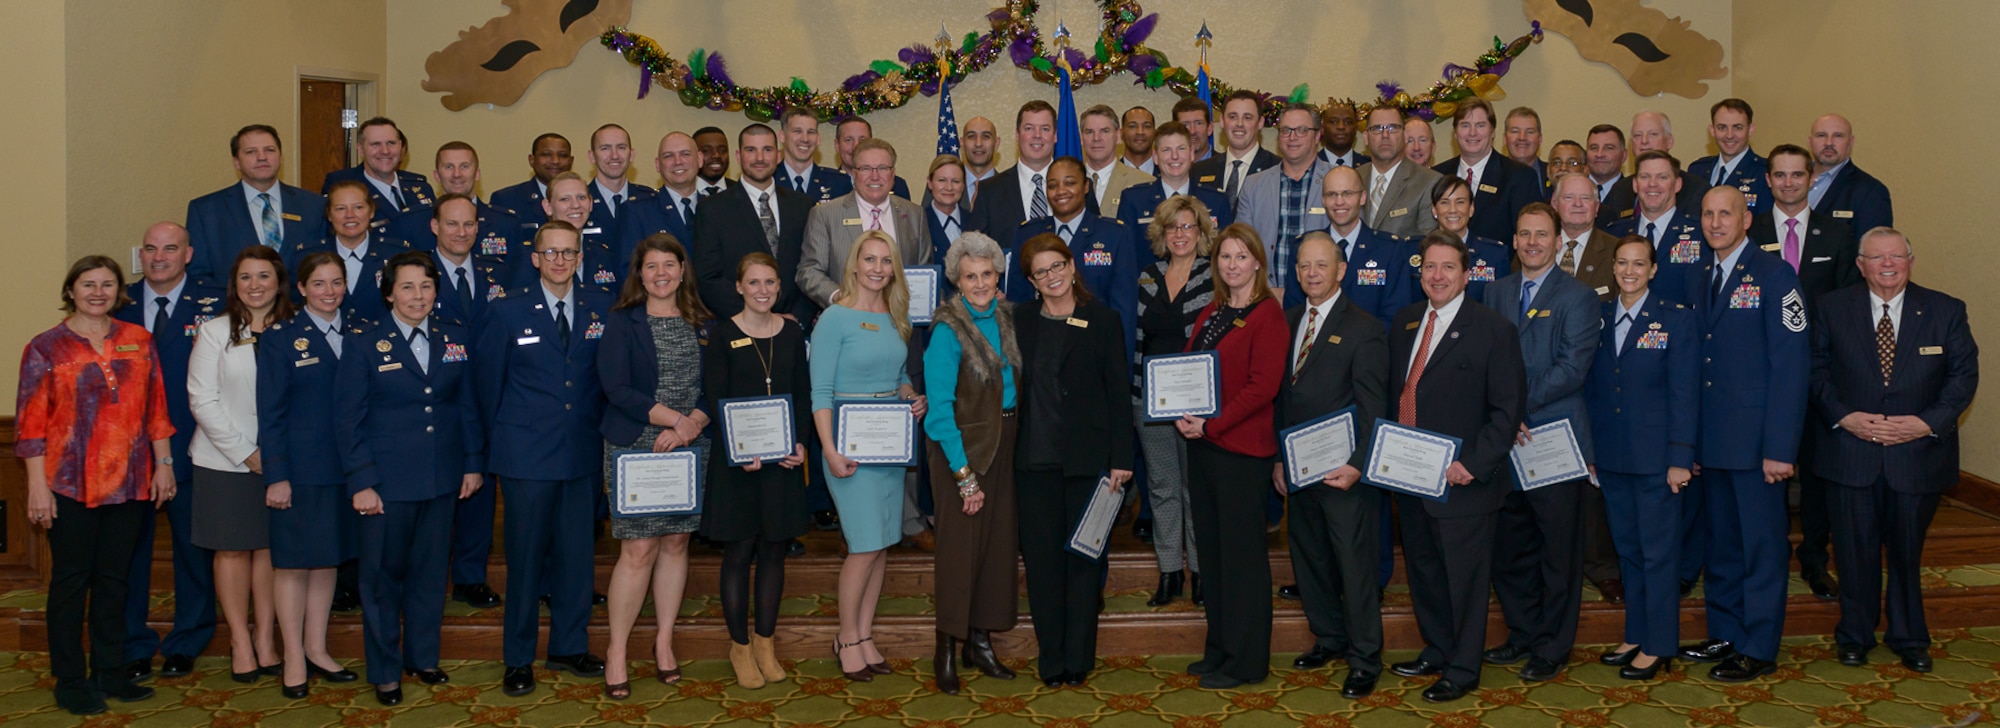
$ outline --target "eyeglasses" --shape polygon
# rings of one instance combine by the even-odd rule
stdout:
[[[1401,130],[1403,127],[1399,124],[1384,124],[1366,127],[1365,132],[1372,134],[1387,134],[1392,132]]]
[[[1047,267],[1030,271],[1030,279],[1039,281],[1046,279],[1052,276],[1058,276],[1066,272],[1070,269],[1070,263],[1067,261],[1059,261]]]
[[[1350,199],[1359,198],[1362,193],[1360,190],[1328,190],[1323,193],[1324,197],[1336,199]]]
[[[1911,254],[1888,254],[1886,255],[1866,255],[1860,256],[1862,260],[1873,264],[1894,263],[1904,262],[1913,258]]]
[[[893,171],[893,166],[867,166],[865,167],[853,167],[852,170],[856,173],[878,174]]]
[[[1201,229],[1197,224],[1188,223],[1176,224],[1167,226],[1164,228],[1166,232],[1191,233]]]
[[[1281,137],[1299,137],[1308,135],[1318,130],[1316,127],[1280,127],[1278,130]]]
[[[535,254],[546,260],[553,261],[559,260],[566,261],[573,261],[578,259],[581,254],[581,250],[571,249],[552,249],[537,251]]]

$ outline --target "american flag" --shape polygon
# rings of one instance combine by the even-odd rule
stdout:
[[[951,154],[956,155],[960,153],[960,140],[949,90],[950,86],[946,79],[940,79],[940,94],[941,101],[937,121],[938,140],[936,150],[937,155]]]

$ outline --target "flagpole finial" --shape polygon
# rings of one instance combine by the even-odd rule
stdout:
[[[1207,26],[1204,20],[1195,37],[1196,45],[1200,47],[1207,47],[1212,44],[1213,35]]]
[[[944,48],[949,46],[951,39],[945,24],[941,22],[939,31],[935,39],[936,44],[940,48]]]
[[[1065,23],[1059,22],[1058,26],[1053,35],[1054,40],[1056,45],[1060,47],[1067,47],[1070,45],[1071,33]]]

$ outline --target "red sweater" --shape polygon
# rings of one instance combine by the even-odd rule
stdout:
[[[1225,335],[1217,349],[1220,365],[1222,406],[1218,415],[1205,421],[1204,439],[1221,448],[1237,454],[1269,458],[1277,453],[1273,406],[1285,373],[1292,338],[1278,300],[1266,298],[1253,306],[1239,327]],[[1212,303],[1201,311],[1193,329],[1199,333],[1217,307]]]

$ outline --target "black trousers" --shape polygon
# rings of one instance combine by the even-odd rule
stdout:
[[[1420,634],[1426,645],[1419,658],[1445,667],[1443,678],[1466,690],[1479,686],[1486,631],[1496,513],[1449,518],[1432,517],[1419,496],[1396,495],[1396,500],[1413,608]]]
[[[1492,582],[1506,621],[1508,645],[1529,648],[1534,656],[1566,664],[1577,633],[1580,606],[1584,536],[1578,526],[1585,495],[1602,502],[1602,498],[1588,482],[1581,479],[1549,485],[1530,491],[1508,492],[1495,531]]]
[[[1798,514],[1802,539],[1794,551],[1802,571],[1815,570],[1823,572],[1828,568],[1831,537],[1830,490],[1844,487],[1820,478],[1814,468],[1817,435],[1810,431],[1802,440],[1797,458],[1800,499]],[[1808,430],[1816,429],[1810,424],[1816,417],[1809,420]]]
[[[1578,515],[1582,538],[1580,545],[1582,573],[1594,582],[1602,582],[1613,579],[1622,579],[1620,560],[1615,540],[1610,531],[1606,502],[1598,488],[1588,485],[1586,481],[1579,494],[1580,501]]]
[[[1344,655],[1353,675],[1379,675],[1383,637],[1377,569],[1379,564],[1382,490],[1358,483],[1345,492],[1323,485],[1313,485],[1290,496],[1288,537],[1295,578],[1315,645]]]
[[[1272,618],[1272,584],[1265,533],[1264,494],[1270,492],[1270,459],[1232,453],[1200,439],[1189,442],[1189,504],[1198,556],[1205,579],[1207,633],[1202,664],[1213,671],[1254,683],[1268,677]]]
[[[1912,494],[1891,490],[1885,480],[1879,479],[1870,486],[1858,488],[1829,483],[1825,490],[1834,527],[1831,538],[1841,578],[1839,597],[1841,615],[1835,633],[1836,643],[1871,648],[1876,644],[1874,630],[1883,614],[1884,554],[1886,550],[1887,626],[1883,641],[1892,649],[1927,648],[1931,643],[1923,608],[1919,568],[1926,533],[1939,504],[1940,494]]]
[[[1106,567],[1103,560],[1088,559],[1067,551],[1068,541],[1094,493],[1097,476],[1067,477],[1057,470],[1019,470],[1015,484],[1020,547],[1033,626],[1039,646],[1038,672],[1045,677],[1089,674],[1094,667],[1099,608]]]
[[[84,637],[87,613],[90,644],[89,675],[98,680],[121,679],[129,568],[145,520],[153,515],[154,504],[149,501],[87,507],[73,499],[58,494],[54,496],[56,516],[48,531],[52,570],[47,603],[50,667],[59,691],[81,688],[86,675]]]

